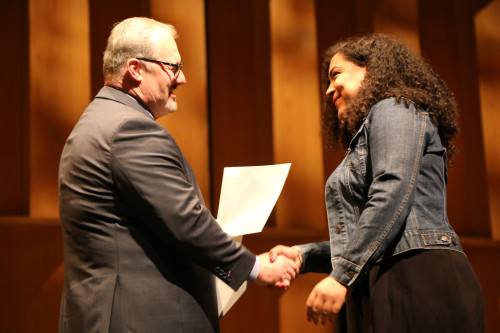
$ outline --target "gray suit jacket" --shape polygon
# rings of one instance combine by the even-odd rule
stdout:
[[[219,331],[214,277],[210,273],[215,274],[236,290],[248,276],[255,262],[255,256],[222,231],[204,203],[192,170],[172,136],[152,118],[148,110],[132,97],[114,88],[104,87],[85,111],[69,137],[62,153],[59,174],[59,203],[65,250],[65,276],[60,317],[60,332],[215,332]]]

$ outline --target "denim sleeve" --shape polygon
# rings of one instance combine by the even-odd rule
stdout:
[[[328,240],[324,242],[311,243],[300,245],[302,249],[304,254],[304,263],[300,273],[325,273],[330,274],[332,270],[331,257],[330,244]]]
[[[424,143],[426,122],[421,113],[416,111],[412,103],[409,109],[402,104],[396,103],[395,99],[388,99],[380,102],[375,105],[368,116],[368,126],[367,137],[372,180],[368,190],[368,200],[362,212],[355,228],[340,258],[335,259],[331,276],[346,285],[353,286],[358,278],[367,274],[373,265],[396,240],[399,233],[403,231],[405,221],[410,209],[414,194],[415,179],[419,169]]]

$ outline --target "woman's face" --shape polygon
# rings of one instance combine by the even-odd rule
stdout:
[[[352,62],[348,61],[341,53],[336,53],[331,59],[329,67],[329,76],[330,84],[326,92],[327,98],[331,98],[333,103],[338,111],[338,118],[342,119],[346,117],[345,110],[348,105],[354,100],[358,92],[360,86],[366,74],[366,68],[358,66]]]

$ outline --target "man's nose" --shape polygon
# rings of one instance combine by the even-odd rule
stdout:
[[[186,78],[183,71],[181,69],[176,79],[176,83],[179,85],[181,85],[186,83]]]

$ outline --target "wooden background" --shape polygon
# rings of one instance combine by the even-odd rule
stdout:
[[[485,294],[488,332],[494,333],[500,326],[500,240],[500,103],[497,95],[500,89],[500,0],[354,0],[350,1],[314,0],[21,0],[0,2],[1,60],[4,78],[0,83],[2,105],[0,128],[0,249],[2,256],[0,280],[0,332],[56,332],[63,275],[62,241],[58,218],[57,173],[60,154],[66,138],[86,106],[102,85],[102,55],[110,29],[115,22],[131,16],[147,16],[176,25],[181,38],[178,43],[188,83],[178,90],[179,111],[160,121],[176,138],[193,167],[207,203],[216,215],[223,167],[292,162],[290,174],[276,208],[263,233],[244,237],[244,244],[256,252],[264,252],[277,243],[292,244],[328,239],[323,193],[324,182],[343,156],[342,152],[330,154],[323,150],[319,134],[320,100],[318,65],[325,49],[340,38],[362,32],[383,32],[397,36],[426,58],[454,92],[460,109],[459,153],[450,172],[448,209],[451,222],[463,240],[466,251],[480,279]],[[287,293],[251,285],[242,298],[221,322],[223,332],[332,332],[332,326],[316,327],[306,322],[305,301],[310,290],[323,276],[309,273],[300,277]]]

